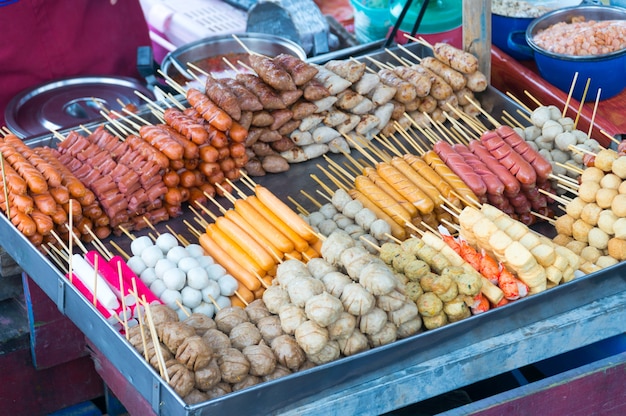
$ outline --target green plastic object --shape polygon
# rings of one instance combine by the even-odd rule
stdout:
[[[462,26],[462,0],[430,0],[417,32],[419,34],[430,34],[446,32]],[[423,2],[418,0],[413,0],[399,28],[400,31],[410,33],[413,29],[414,24],[417,18]],[[390,0],[390,14],[391,24],[394,25],[407,1],[405,0]]]
[[[355,37],[359,43],[367,43],[377,41],[385,38],[391,26],[388,5],[386,1],[377,1],[349,0],[354,9],[354,15]],[[370,6],[384,6],[382,7],[368,7]]]

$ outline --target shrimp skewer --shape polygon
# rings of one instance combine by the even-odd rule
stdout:
[[[482,275],[500,288],[504,294],[504,298],[508,301],[515,300],[528,295],[529,287],[487,253],[483,249],[479,252],[466,241],[464,239],[456,240],[451,236],[443,236],[443,240],[451,247],[460,254],[463,259]],[[477,313],[484,312],[484,300],[475,296],[472,308],[476,309]],[[492,306],[496,307],[505,304],[501,302]]]

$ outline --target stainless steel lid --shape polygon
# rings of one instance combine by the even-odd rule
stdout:
[[[112,110],[120,110],[124,106],[134,105],[138,107],[143,104],[142,99],[134,91],[138,91],[152,99],[152,93],[136,79],[122,77],[98,76],[88,76],[62,79],[44,84],[24,91],[15,96],[9,103],[5,111],[5,119],[7,127],[17,135],[26,138],[33,137],[47,133],[51,130],[57,130],[74,127],[95,120],[103,118],[100,113],[103,109]]]

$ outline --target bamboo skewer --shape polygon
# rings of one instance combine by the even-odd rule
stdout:
[[[617,139],[604,130],[602,129],[600,129],[600,133],[602,134],[608,138],[616,144],[619,145],[621,142]]]
[[[311,195],[305,191],[304,190],[300,190],[301,194],[308,198],[318,209],[321,208],[322,204],[318,201]]]
[[[523,90],[524,94],[528,97],[539,107],[543,106],[541,102],[532,95],[528,90]]]
[[[593,128],[600,98],[601,92],[601,88],[597,89],[597,94],[593,109],[592,116],[590,122],[589,129],[587,135],[588,139],[589,137],[590,139]]]
[[[86,254],[88,251],[87,249],[76,234],[73,229],[68,226],[68,224],[64,224],[65,227],[68,231],[68,235],[69,235],[76,240],[76,245],[80,248],[82,252]]]
[[[0,151],[0,161],[1,169],[3,184],[3,188],[5,203],[5,209],[7,217],[10,221],[11,217],[10,208],[8,193],[8,188],[6,176],[5,167],[4,157],[2,153]]]
[[[190,317],[191,315],[187,309],[180,301],[181,300],[176,299],[175,302],[178,306],[183,312],[187,317]]]
[[[110,241],[110,243],[118,252],[127,262],[129,260],[131,256],[128,255],[118,244],[113,241]]]
[[[517,97],[513,94],[507,90],[506,95],[519,105],[523,109],[528,113],[532,113],[532,110]]]
[[[579,120],[581,115],[585,100],[589,87],[591,80],[592,79],[588,78],[585,85],[582,97],[581,96],[580,104],[578,110],[576,114],[576,119],[575,117],[573,128],[576,129]]]
[[[161,377],[165,379],[168,384],[170,383],[170,380],[162,353],[160,341],[159,341],[149,305],[146,300],[145,295],[143,295],[142,300],[144,305],[149,328],[149,331],[151,335],[154,348],[160,372]]]
[[[87,234],[89,234],[93,240],[93,244],[103,257],[109,260],[113,257],[113,253],[112,253],[108,250],[104,244],[94,233],[88,226],[85,226],[85,230],[87,230]]]
[[[125,332],[125,336],[128,341],[130,339],[128,323],[128,319],[126,305],[126,297],[124,294],[124,289],[123,276],[121,268],[121,264],[119,261],[117,264],[117,269],[119,281],[120,298],[121,298],[123,318],[123,323]]]
[[[576,71],[573,78],[568,94],[566,101],[563,108],[562,114],[562,118],[565,118],[567,110],[569,106],[578,77],[579,73],[580,72]]]
[[[318,190],[316,190],[316,193],[323,197],[326,201],[331,202],[332,202],[332,197],[323,193],[322,191]]]
[[[132,277],[132,283],[135,299],[136,297],[137,307],[136,305],[138,323],[139,323],[143,349],[144,353],[144,358],[149,361],[147,350],[147,343],[145,335],[145,331],[142,313],[141,311],[142,307],[139,297],[135,277]]]
[[[553,225],[557,222],[552,218],[548,217],[534,211],[531,211],[530,213],[538,218],[540,218],[548,222]]]

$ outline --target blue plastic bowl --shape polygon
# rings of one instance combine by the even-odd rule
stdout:
[[[572,96],[578,100],[582,100],[587,80],[591,79],[585,101],[595,101],[598,89],[601,89],[600,99],[606,99],[614,96],[623,91],[626,86],[626,49],[621,50],[607,54],[591,56],[577,56],[553,53],[538,46],[533,40],[536,33],[558,22],[570,22],[573,17],[584,16],[585,20],[626,20],[626,9],[617,7],[603,6],[576,6],[578,7],[565,8],[550,12],[532,21],[525,32],[525,41],[528,46],[515,42],[515,37],[509,37],[509,45],[521,53],[528,52],[533,55],[540,74],[545,80],[565,92],[569,92],[576,72],[578,72],[578,78]]]
[[[508,39],[511,33],[516,32],[520,32],[525,33],[528,26],[534,18],[512,17],[495,14],[492,14],[492,43],[504,52],[513,58],[518,60],[531,59],[533,54],[529,55],[525,51],[521,52],[508,46]]]

